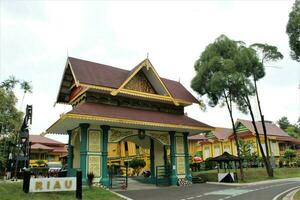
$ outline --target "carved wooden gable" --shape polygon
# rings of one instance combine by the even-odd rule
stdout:
[[[142,71],[141,69],[125,86],[124,88],[127,89],[133,90],[141,92],[149,93],[153,94],[157,94],[157,93],[150,82],[149,81],[145,75]]]

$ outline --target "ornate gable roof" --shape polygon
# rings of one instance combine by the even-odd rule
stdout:
[[[279,136],[290,137],[289,135],[277,126],[275,124],[268,122],[265,123],[265,124],[267,131],[267,135],[270,136]],[[253,126],[252,121],[247,120],[237,119],[237,121],[236,123],[238,128],[238,132],[245,132],[249,131],[253,134],[255,134],[255,131]],[[262,122],[255,122],[259,133],[260,135],[264,135],[263,134]]]
[[[113,95],[123,94],[144,97],[155,99],[160,99],[172,103],[185,105],[189,105],[193,103],[198,103],[198,100],[183,86],[178,82],[159,77],[157,73],[149,60],[147,58],[130,71],[110,66],[83,60],[75,58],[69,57],[66,64],[64,74],[61,83],[57,99],[57,103],[69,103],[71,91],[74,86],[81,89],[75,94],[78,94],[89,89],[95,89],[100,91],[109,92]],[[141,71],[143,73],[155,91],[157,93],[147,93],[144,91],[139,91],[137,90],[133,92],[126,87]]]

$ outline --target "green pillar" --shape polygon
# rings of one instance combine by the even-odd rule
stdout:
[[[69,130],[67,131],[68,135],[68,150],[67,165],[67,174],[69,177],[72,176],[73,166],[73,147],[71,146],[72,130]]]
[[[83,183],[86,183],[87,179],[87,164],[88,166],[87,159],[87,150],[88,152],[87,145],[87,136],[88,132],[89,124],[85,123],[82,123],[79,125],[80,129],[80,139],[81,137],[80,144],[80,168],[82,172],[82,177]]]
[[[189,133],[188,132],[184,132],[183,135],[184,148],[185,160],[185,171],[187,180],[192,181],[192,177],[190,173],[189,160],[188,144],[188,137]]]
[[[108,134],[110,127],[110,126],[105,125],[101,125],[102,133],[102,159],[101,163],[102,163],[101,171],[101,175],[102,177],[100,183],[101,181],[101,184],[107,187],[109,186],[109,181],[107,168],[107,164],[108,148]]]
[[[175,133],[174,131],[170,131],[169,133],[170,139],[170,150],[171,166],[171,175],[170,179],[171,185],[177,185],[177,173],[176,164],[175,147],[176,143],[175,138]]]
[[[151,179],[154,180],[155,178],[155,166],[154,151],[154,141],[151,137],[150,140],[150,165]]]

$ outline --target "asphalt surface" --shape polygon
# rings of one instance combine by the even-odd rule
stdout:
[[[118,191],[118,193],[127,197],[131,199],[138,200],[191,200],[195,199],[206,200],[228,200],[226,199],[235,200],[274,200],[275,196],[279,200],[287,194],[283,192],[295,187],[300,187],[300,180],[293,180],[291,181],[286,181],[263,183],[252,185],[237,186],[219,185],[206,183],[204,184],[194,184],[190,186],[185,186],[179,187],[175,186],[171,187],[162,187],[153,189],[149,189],[124,191]]]

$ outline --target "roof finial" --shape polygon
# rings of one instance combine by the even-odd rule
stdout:
[[[149,52],[147,52],[147,60],[149,57]]]

